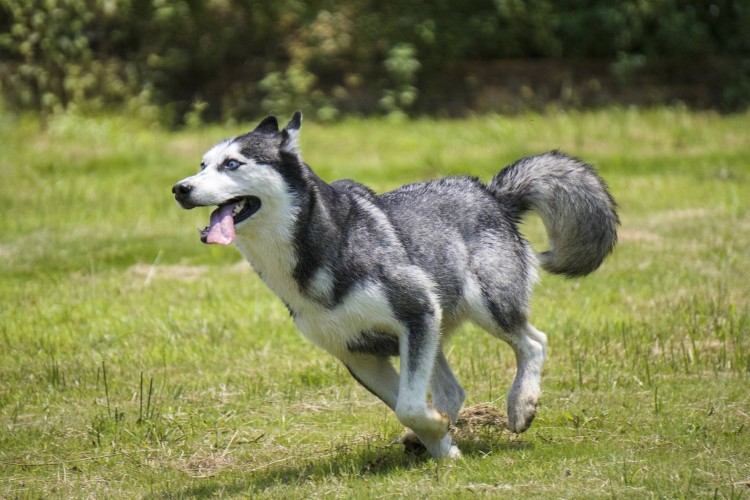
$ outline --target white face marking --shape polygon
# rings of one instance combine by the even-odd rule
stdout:
[[[202,163],[201,163],[204,168],[207,168],[212,165],[220,163],[222,153],[229,145],[233,139],[227,139],[220,142],[215,145],[205,153],[202,159]]]
[[[204,154],[202,164],[204,168],[198,173],[181,181],[193,186],[190,200],[197,206],[217,206],[236,198],[255,196],[261,200],[261,207],[256,214],[235,226],[238,231],[252,223],[265,219],[274,219],[277,223],[281,223],[292,215],[293,198],[282,176],[270,165],[258,163],[242,154],[240,143],[229,139],[217,144]],[[229,160],[236,160],[243,165],[234,170],[228,170],[224,164]]]
[[[239,144],[228,141],[223,141],[212,148],[204,155],[202,164],[204,168],[197,174],[182,181],[193,186],[191,199],[195,204],[204,206],[219,205],[231,199],[246,196],[257,196],[254,186],[256,185],[255,179],[261,171],[267,170],[271,167],[258,165],[251,159],[247,158],[241,153]],[[236,160],[245,165],[235,170],[230,171],[222,167],[230,159]]]

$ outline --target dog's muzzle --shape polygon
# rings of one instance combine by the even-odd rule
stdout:
[[[175,200],[184,208],[193,208],[194,206],[189,200],[193,187],[192,185],[187,183],[182,182],[175,184],[172,188],[172,192],[175,196]]]

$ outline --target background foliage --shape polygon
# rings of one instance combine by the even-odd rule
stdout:
[[[513,93],[533,106],[555,100],[570,105],[637,99],[642,85],[703,86],[701,95],[685,94],[687,103],[735,109],[748,106],[750,93],[750,4],[741,0],[690,1],[686,0],[587,0],[442,0],[433,2],[350,0],[278,0],[271,2],[256,0],[0,0],[0,84],[6,109],[47,112],[66,108],[98,109],[124,106],[140,113],[156,113],[169,123],[209,118],[237,119],[272,110],[278,112],[298,107],[317,111],[320,119],[333,118],[339,113],[464,113],[467,109],[499,107],[492,99],[472,99],[493,82],[486,74],[487,63],[501,61],[562,61],[574,68],[583,61],[595,61],[599,72],[581,84],[569,72],[559,81],[543,62],[530,82],[516,84]],[[558,88],[543,91],[539,101],[528,98],[540,92],[535,83],[552,78]],[[594,88],[598,100],[574,97]],[[489,73],[495,76],[514,71],[502,66]],[[669,100],[663,92],[650,100]]]

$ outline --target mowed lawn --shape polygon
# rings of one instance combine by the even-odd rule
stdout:
[[[201,497],[216,496],[313,497],[459,497],[495,495],[513,497],[750,497],[750,114],[726,116],[677,109],[617,110],[393,123],[383,120],[348,120],[335,124],[303,123],[301,142],[304,158],[326,181],[350,176],[380,191],[436,176],[471,174],[485,180],[520,156],[558,148],[596,164],[618,201],[622,221],[619,246],[598,272],[584,279],[568,280],[542,273],[533,302],[532,322],[550,337],[540,411],[531,429],[520,437],[506,432],[491,403],[504,413],[505,395],[516,369],[510,348],[470,325],[457,334],[446,349],[473,408],[456,431],[465,459],[449,464],[407,455],[393,441],[403,431],[392,412],[352,380],[342,365],[298,335],[282,303],[268,291],[234,248],[202,245],[194,228],[206,226],[210,209],[180,210],[171,197],[171,184],[197,170],[202,153],[219,139],[246,131],[252,124],[168,132],[125,117],[53,117],[44,131],[35,120],[0,115],[0,471],[0,497]],[[539,250],[545,249],[543,226],[534,216],[522,228]]]

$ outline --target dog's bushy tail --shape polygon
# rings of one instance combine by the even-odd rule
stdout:
[[[590,165],[557,151],[524,158],[505,168],[490,181],[488,187],[506,208],[510,216],[518,223],[528,210],[536,212],[541,218],[548,234],[549,250],[540,254],[541,266],[549,272],[574,277],[589,274],[598,268],[604,259],[613,249],[617,239],[616,227],[619,223],[615,202],[609,192],[606,184]]]

